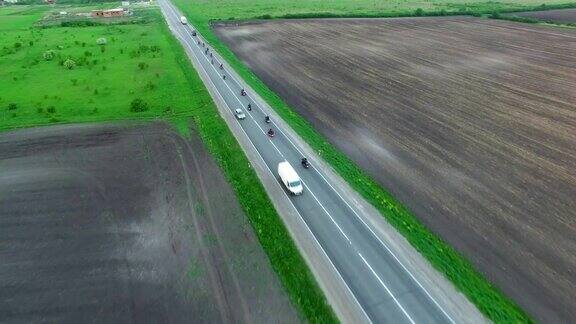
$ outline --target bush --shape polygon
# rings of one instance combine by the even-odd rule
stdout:
[[[156,87],[156,85],[150,81],[148,81],[145,86],[145,89],[151,91],[155,89]]]
[[[11,104],[8,104],[8,108],[6,109],[11,110],[16,110],[18,108],[17,104],[13,103],[9,103]]]
[[[22,45],[23,44],[19,42],[15,42],[14,44],[14,48],[20,48]]]
[[[148,110],[149,108],[148,104],[146,102],[139,98],[137,98],[133,100],[130,105],[130,111],[133,112],[143,112]]]
[[[424,10],[421,8],[419,8],[415,10],[414,15],[417,16],[423,16],[424,14]]]
[[[51,114],[55,114],[56,112],[56,108],[53,106],[49,106],[51,107],[48,107],[46,111],[47,111],[47,113]]]
[[[148,64],[144,62],[140,62],[139,64],[138,62],[138,68],[141,70],[143,70],[147,68],[148,66]]]
[[[71,59],[68,59],[64,61],[63,64],[64,67],[70,70],[74,69],[76,67],[76,63],[75,61]]]
[[[43,56],[43,59],[49,61],[55,58],[55,52],[52,50],[48,50],[44,52],[42,56]]]

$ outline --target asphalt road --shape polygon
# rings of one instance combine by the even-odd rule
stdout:
[[[240,82],[227,72],[226,64],[220,69],[221,61],[203,43],[201,36],[192,36],[192,26],[180,24],[178,11],[167,1],[160,1],[161,8],[172,30],[183,45],[193,53],[210,80],[209,86],[215,88],[232,114],[234,109],[242,108],[246,114],[246,119],[237,121],[276,179],[278,162],[287,160],[294,166],[304,183],[304,193],[300,196],[290,196],[291,201],[371,321],[376,322],[401,323],[452,323],[456,322],[440,301],[434,298],[382,240],[375,234],[373,230],[359,215],[360,211],[356,210],[351,203],[337,192],[322,171],[314,168],[314,160],[310,169],[301,168],[300,160],[303,156],[302,152],[276,123],[266,124],[264,120],[266,114],[253,99],[258,94],[250,93],[242,97]],[[269,127],[277,132],[272,139],[265,134]],[[247,111],[246,107],[251,102],[252,111]]]

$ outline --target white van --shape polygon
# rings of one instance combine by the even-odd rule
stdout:
[[[185,16],[181,16],[180,18],[180,22],[185,25],[187,24],[187,18]]]
[[[299,195],[303,193],[303,186],[302,182],[300,178],[294,169],[288,161],[283,161],[278,164],[278,173],[280,177],[282,182],[289,192],[295,195]]]

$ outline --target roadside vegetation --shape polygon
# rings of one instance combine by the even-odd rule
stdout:
[[[337,150],[304,119],[293,110],[244,65],[215,35],[210,26],[214,22],[225,20],[236,20],[290,18],[363,17],[431,16],[465,14],[477,16],[488,15],[499,15],[506,12],[576,7],[576,3],[567,3],[563,1],[548,1],[543,5],[542,1],[520,0],[501,2],[496,1],[484,2],[477,1],[443,0],[423,3],[414,1],[350,1],[346,0],[330,1],[303,1],[296,4],[266,0],[250,0],[209,2],[193,0],[173,0],[203,36],[228,62],[252,88],[258,92],[294,129],[301,136],[357,191],[380,211],[384,217],[400,231],[420,253],[424,256],[479,308],[493,322],[532,322],[527,314],[495,287],[462,256],[440,238],[425,227],[415,216],[348,158]]]
[[[0,9],[0,82],[2,89],[0,96],[0,131],[53,124],[123,120],[167,120],[185,136],[189,133],[190,123],[197,129],[209,151],[218,162],[228,180],[233,186],[238,198],[275,270],[293,302],[309,322],[335,323],[337,319],[279,217],[243,151],[219,114],[207,90],[181,47],[163,22],[157,8],[145,13],[151,18],[134,24],[105,25],[80,23],[54,25],[50,29],[33,25],[51,10],[43,6],[14,6]]]

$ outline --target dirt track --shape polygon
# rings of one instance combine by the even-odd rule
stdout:
[[[544,322],[571,321],[576,315],[576,177],[576,31],[483,19],[450,17],[444,18],[313,20],[270,21],[216,26],[215,31],[256,74],[339,148],[352,158],[409,207],[426,224],[464,254],[499,287],[536,318]]]
[[[161,123],[138,126],[102,125],[63,126],[26,130],[0,134],[0,295],[0,322],[31,322],[174,323],[255,322],[268,323],[278,319],[287,322],[299,322],[298,315],[285,294],[235,197],[216,164],[206,152],[197,136],[186,142],[166,125]]]
[[[560,10],[537,11],[529,12],[525,12],[515,13],[509,14],[515,16],[536,18],[541,20],[554,22],[561,23],[576,23],[576,9],[562,9]]]

